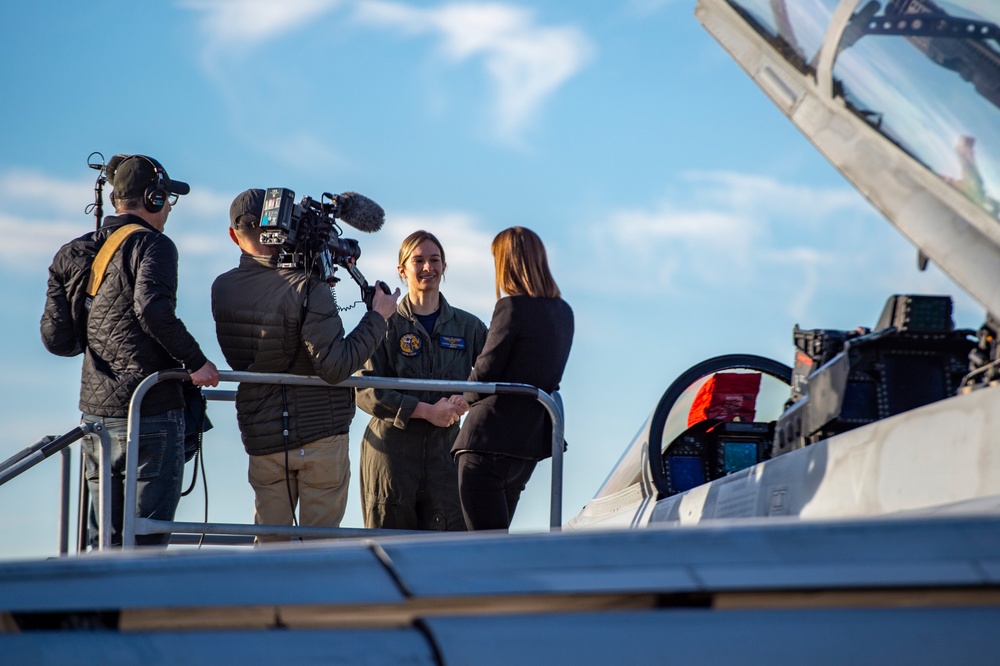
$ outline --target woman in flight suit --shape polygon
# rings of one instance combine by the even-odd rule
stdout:
[[[449,451],[459,432],[459,419],[469,407],[461,397],[426,391],[404,391],[385,389],[358,389],[357,405],[372,416],[363,437],[360,459],[360,478],[362,509],[366,528],[396,529],[463,530],[465,526],[458,493],[457,467]],[[470,313],[452,307],[440,292],[440,283],[446,269],[445,252],[435,235],[421,229],[408,236],[401,244],[397,269],[408,290],[388,322],[387,336],[361,371],[363,376],[466,381],[476,359],[485,344],[487,329],[482,321]]]

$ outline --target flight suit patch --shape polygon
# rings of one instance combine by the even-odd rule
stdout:
[[[466,347],[466,342],[464,337],[454,336],[449,336],[441,335],[439,338],[440,347],[448,349],[464,350]]]
[[[413,333],[406,333],[400,337],[399,344],[400,353],[404,356],[411,357],[417,356],[421,352],[422,342],[421,338],[417,335]]]

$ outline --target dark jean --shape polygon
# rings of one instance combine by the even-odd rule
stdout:
[[[140,428],[136,501],[136,515],[139,517],[172,521],[180,498],[184,463],[184,418],[182,410],[171,410],[164,413],[140,418]],[[124,490],[124,482],[126,466],[127,418],[112,418],[83,414],[83,423],[102,423],[111,438],[111,470],[112,546],[122,546]],[[94,434],[84,437],[82,447],[85,463],[85,473],[91,497],[88,538],[92,549],[99,548],[99,523],[100,490],[99,481],[100,437]],[[136,535],[136,545],[167,545],[170,534]]]
[[[521,495],[538,461],[485,452],[466,451],[458,455],[459,492],[467,530],[508,530]]]

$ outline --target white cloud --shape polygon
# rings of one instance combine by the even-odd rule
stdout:
[[[203,13],[201,29],[217,47],[239,50],[246,50],[259,47],[265,42],[295,31],[312,20],[341,4],[340,0],[284,0],[277,2],[270,0],[184,0],[179,6]]]
[[[655,211],[631,210],[622,211],[612,214],[610,222],[613,233],[622,243],[641,243],[660,240],[677,240],[697,242],[716,240],[720,243],[729,244],[736,242],[745,242],[750,234],[749,221],[742,214],[709,210],[691,211],[675,210],[672,203],[664,202]]]
[[[672,4],[676,4],[682,0],[628,0],[627,8],[630,13],[643,17],[651,15],[659,11],[665,7]]]
[[[173,210],[172,218],[184,215],[192,214],[198,217],[211,217],[228,221],[229,209],[234,197],[228,194],[223,194],[215,191],[207,190],[203,187],[198,187],[189,194],[182,197],[177,205]]]
[[[357,4],[355,18],[362,23],[397,29],[408,34],[431,34],[441,39],[440,52],[449,60],[457,63],[481,55],[496,91],[494,118],[495,131],[501,138],[516,141],[545,99],[583,67],[592,55],[592,46],[580,29],[568,26],[549,27],[536,25],[533,12],[522,8],[496,3],[454,3],[432,8],[415,8],[403,4],[370,0]]]
[[[783,182],[764,176],[727,172],[704,172],[696,171],[685,174],[684,181],[691,184],[696,190],[700,201],[710,202],[714,205],[737,210],[798,219],[802,224],[810,225],[828,216],[851,211],[869,213],[871,209],[855,191],[847,187],[821,188]]]
[[[448,61],[456,64],[479,57],[495,92],[489,122],[490,134],[515,145],[545,101],[588,62],[594,49],[582,31],[572,26],[539,26],[531,10],[500,3],[453,3],[428,8],[378,0],[354,2],[354,19],[363,24],[399,31],[405,34],[429,34],[439,40],[439,52]],[[246,75],[233,69],[240,57],[275,40],[301,31],[320,17],[350,3],[339,0],[217,0],[182,0],[181,6],[200,14],[200,29],[204,36],[203,64],[206,74],[217,83],[218,93],[227,99],[232,109],[234,128],[245,125],[243,103],[234,81]],[[317,158],[329,165],[341,160],[334,151],[325,148]],[[271,142],[267,145],[289,145],[295,141]],[[321,144],[312,141],[302,142],[311,147]],[[294,160],[302,159],[301,151],[294,153]]]
[[[0,232],[6,240],[0,247],[0,261],[8,268],[26,269],[34,273],[41,273],[47,270],[48,265],[60,246],[76,237],[94,229],[93,222],[75,222],[62,218],[44,218],[13,215],[0,211]]]
[[[603,291],[620,293],[638,284],[678,296],[696,293],[725,293],[727,298],[747,301],[763,298],[780,299],[784,311],[795,317],[805,317],[822,285],[840,279],[836,290],[869,290],[861,275],[879,273],[887,257],[905,251],[858,194],[847,188],[820,188],[788,183],[761,176],[726,172],[696,172],[683,175],[683,187],[673,189],[653,207],[614,210],[592,225],[588,235],[591,246],[602,248],[605,256],[613,258],[614,270],[607,273],[598,287]],[[859,243],[860,233],[874,231]]]
[[[97,172],[93,172],[94,178],[60,179],[35,171],[10,171],[0,175],[0,196],[4,202],[25,202],[37,210],[44,209],[48,214],[67,215],[77,215],[84,219],[86,206],[94,201],[94,188]]]
[[[32,272],[44,272],[52,258],[61,245],[95,228],[95,217],[85,211],[93,202],[95,181],[79,179],[71,180],[57,178],[35,171],[10,171],[0,174],[0,231],[7,240],[0,247],[0,261],[8,266],[26,269]],[[177,245],[182,255],[186,252],[202,255],[217,253],[220,242],[229,243],[226,233],[231,196],[198,187],[183,197],[168,219],[166,231]],[[105,187],[103,215],[113,215],[114,211],[108,196],[111,187]]]
[[[8,171],[0,175],[0,232],[6,240],[0,247],[0,260],[5,266],[40,273],[44,272],[56,252],[62,244],[95,228],[95,217],[87,213],[87,206],[93,202],[94,179],[61,179],[36,171]],[[105,200],[105,214],[110,213],[109,204]]]

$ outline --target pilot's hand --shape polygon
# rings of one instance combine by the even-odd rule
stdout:
[[[441,427],[447,427],[459,421],[462,414],[464,413],[459,407],[452,403],[446,398],[441,398],[438,402],[433,404],[425,403],[419,403],[413,413],[413,417],[424,419],[436,426]]]

